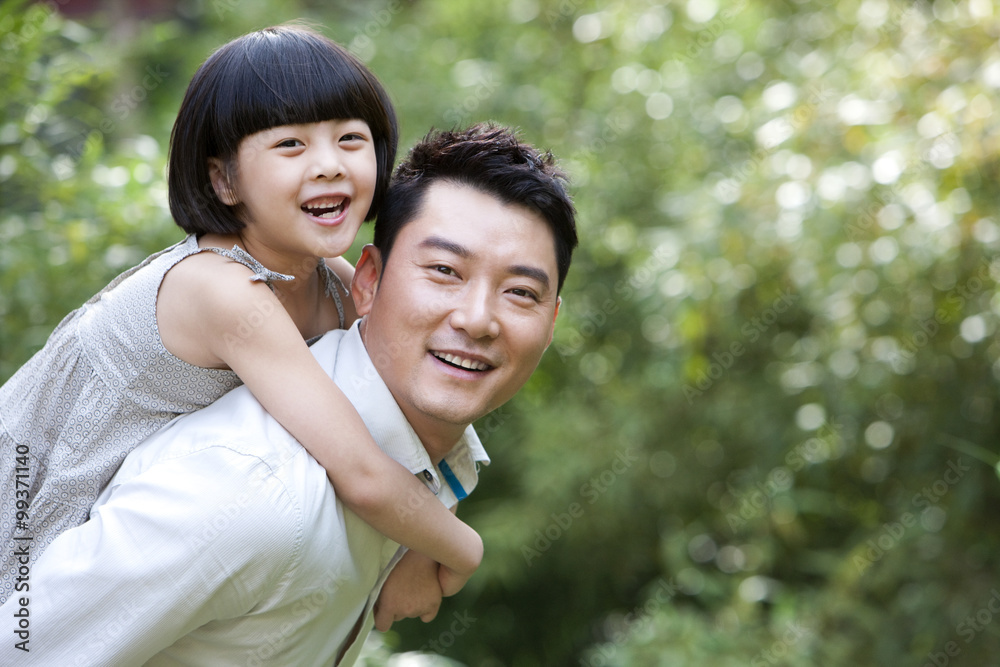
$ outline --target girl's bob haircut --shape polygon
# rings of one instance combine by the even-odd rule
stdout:
[[[373,73],[350,52],[314,30],[301,26],[284,25],[271,27],[239,37],[218,49],[199,67],[188,87],[171,134],[168,167],[169,206],[176,223],[188,233],[234,234],[245,226],[234,209],[224,204],[217,196],[209,178],[209,158],[217,158],[227,165],[233,162],[242,138],[276,126],[340,119],[360,119],[367,123],[373,134],[377,164],[377,179],[373,202],[364,220],[375,218],[388,186],[398,144],[398,124],[390,97]]]

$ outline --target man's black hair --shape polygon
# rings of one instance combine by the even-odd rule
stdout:
[[[376,222],[373,243],[380,251],[383,265],[387,262],[396,237],[403,226],[418,216],[428,188],[435,182],[445,181],[468,186],[495,197],[506,204],[523,206],[539,214],[549,226],[554,236],[558,274],[558,290],[562,288],[571,260],[572,253],[578,242],[574,207],[566,188],[566,176],[557,166],[551,153],[541,153],[530,145],[520,142],[512,129],[484,122],[461,131],[433,131],[413,147],[404,161],[396,169],[385,201]]]

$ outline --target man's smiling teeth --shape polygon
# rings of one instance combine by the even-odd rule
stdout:
[[[470,359],[447,353],[433,352],[434,356],[451,365],[470,370],[481,371],[487,370],[491,367],[486,363]]]
[[[337,197],[335,198],[324,198],[311,201],[302,205],[303,210],[316,217],[324,218],[335,217],[343,211],[344,207],[345,197]]]

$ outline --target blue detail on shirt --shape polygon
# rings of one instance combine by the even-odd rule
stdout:
[[[467,497],[468,493],[464,489],[455,474],[445,460],[441,460],[438,467],[444,478],[459,501]]]

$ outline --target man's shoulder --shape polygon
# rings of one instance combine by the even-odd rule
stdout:
[[[145,461],[162,460],[214,449],[264,458],[287,454],[295,440],[261,405],[246,386],[240,386],[227,393],[210,405],[197,411],[179,416],[154,433],[137,447],[126,460],[137,459]]]
[[[248,390],[231,392],[214,404],[198,412],[179,417],[148,438],[127,456],[102,497],[127,484],[147,485],[159,495],[200,494],[204,502],[195,509],[211,513],[213,505],[236,505],[241,508],[250,508],[262,518],[279,515],[284,522],[302,524],[305,499],[324,493],[329,481],[326,473],[293,436],[262,408]]]
[[[333,507],[335,499],[324,469],[295,441],[278,445],[271,439],[249,442],[240,438],[198,437],[198,431],[190,431],[192,438],[159,441],[151,439],[132,452],[94,506],[94,513],[117,507],[154,513],[156,524],[169,531],[174,525],[192,552],[210,558],[242,558],[247,565],[255,563],[270,582],[300,566],[303,544]]]

